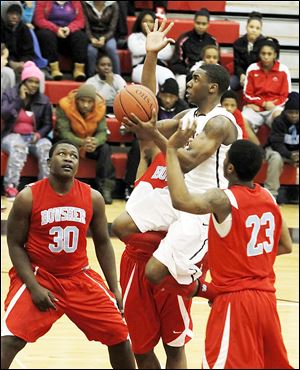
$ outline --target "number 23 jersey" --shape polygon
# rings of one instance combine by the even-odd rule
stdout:
[[[247,289],[254,289],[274,292],[275,273],[273,267],[278,249],[278,244],[281,233],[282,220],[279,208],[271,194],[257,183],[253,189],[243,186],[233,186],[228,189],[224,190],[231,203],[231,213],[222,224],[218,224],[213,214],[210,219],[209,232],[208,259],[213,283],[217,287],[220,292],[232,292]]]
[[[61,276],[75,274],[88,266],[88,261],[86,249],[86,237],[93,211],[92,203],[91,190],[90,186],[75,179],[72,187],[67,194],[61,195],[55,192],[52,188],[48,179],[44,179],[35,183],[30,186],[32,193],[32,210],[29,228],[28,238],[25,247],[32,264],[42,267],[54,275]]]

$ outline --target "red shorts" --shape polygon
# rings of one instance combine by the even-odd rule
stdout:
[[[133,254],[129,254],[127,248],[122,256],[121,263],[120,283],[122,287],[124,314],[127,323],[134,354],[142,354],[146,353],[154,348],[161,338],[164,343],[170,346],[177,347],[181,347],[191,339],[193,335],[192,329],[193,327],[190,311],[191,307],[191,300],[167,292],[157,288],[157,286],[151,285],[145,277],[145,266],[149,258],[140,258]]]
[[[38,309],[32,301],[29,291],[19,278],[13,267],[9,273],[11,281],[9,291],[5,303],[5,313],[1,335],[13,335],[21,338],[27,342],[34,342],[40,337],[49,331],[54,322],[58,320],[64,313],[82,330],[89,340],[93,340],[101,342],[107,346],[111,346],[125,341],[128,337],[128,330],[117,307],[114,295],[109,291],[100,275],[90,269],[84,270],[79,273],[72,276],[57,278],[39,267],[37,270],[36,278],[40,285],[49,290],[59,301],[55,303],[58,310],[51,309],[47,311],[43,312]]]
[[[279,319],[276,307],[276,298],[274,293],[254,290],[245,290],[245,291],[223,294],[215,298],[208,321],[206,330],[205,349],[205,353],[203,359],[203,369],[215,368],[240,369],[244,368],[253,369],[257,368],[278,369],[287,369],[292,368],[288,362],[287,353],[283,341]]]

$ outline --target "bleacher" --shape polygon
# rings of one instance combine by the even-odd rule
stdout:
[[[193,27],[193,13],[203,7],[207,7],[209,11],[215,14],[226,14],[226,1],[168,1],[168,14],[170,11],[170,16],[168,22],[173,21],[174,25],[168,36],[175,39],[184,32],[191,30]],[[234,20],[230,20],[225,17],[225,19],[212,19],[208,30],[217,40],[221,47],[221,63],[231,74],[233,71],[233,53],[231,45],[241,35],[240,23]],[[125,145],[130,143],[134,136],[130,134],[120,135],[120,123],[114,118],[108,117],[107,122],[108,128],[110,132],[108,136],[108,143],[115,147],[119,146],[120,150],[114,150],[112,154],[112,158],[116,171],[116,178],[120,180],[124,179],[126,169],[127,157],[127,152]],[[59,99],[65,96],[72,90],[77,88],[82,83],[66,80],[61,81],[46,81],[45,92],[54,106],[58,103]],[[81,159],[77,177],[90,179],[95,178],[95,167],[96,161],[89,159]],[[120,57],[122,75],[126,76],[130,76],[132,68],[130,52],[127,50],[117,50]],[[282,185],[294,185],[296,182],[296,168],[286,164],[280,180]],[[20,176],[32,177],[36,176],[38,171],[37,161],[30,155]],[[72,65],[71,60],[65,57],[60,57],[61,71],[68,72],[72,71]],[[255,180],[260,183],[264,183],[267,167],[267,163],[265,163],[257,176]],[[136,9],[152,8],[152,1],[135,1]],[[7,155],[1,151],[1,177],[5,172],[7,161]],[[264,143],[268,135],[267,129],[264,125],[258,134],[260,142]],[[129,35],[136,18],[128,15],[127,19]],[[182,13],[180,16],[176,13]]]

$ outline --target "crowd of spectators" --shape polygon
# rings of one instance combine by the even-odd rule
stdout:
[[[39,178],[47,176],[45,161],[52,140],[70,138],[81,147],[81,156],[96,159],[96,186],[104,195],[107,204],[112,203],[112,193],[115,183],[115,172],[110,156],[111,150],[107,142],[106,114],[112,114],[115,95],[129,82],[140,83],[146,51],[146,27],[153,31],[155,18],[166,18],[167,2],[153,2],[153,10],[148,9],[136,13],[133,1],[1,1],[1,78],[2,134],[1,149],[9,155],[7,169],[4,178],[4,191],[6,196],[13,199],[18,191],[20,175],[29,152],[39,159]],[[246,33],[233,42],[234,62],[234,71],[231,77],[230,90],[225,93],[221,101],[222,105],[234,114],[244,133],[244,137],[260,145],[256,133],[261,125],[266,124],[272,131],[266,146],[266,159],[269,165],[265,186],[277,197],[280,177],[284,161],[297,166],[299,162],[294,154],[299,146],[299,131],[295,112],[300,109],[294,104],[296,95],[291,95],[291,79],[288,67],[279,61],[280,46],[277,40],[263,35],[263,19],[260,13],[252,12],[247,20]],[[210,13],[205,7],[195,13],[193,29],[180,35],[173,45],[168,44],[158,55],[158,62],[156,70],[157,92],[159,106],[158,119],[169,118],[188,107],[185,97],[186,84],[192,77],[192,73],[204,63],[213,64],[220,63],[220,48],[217,40],[208,32]],[[72,60],[73,69],[71,78],[86,83],[62,99],[56,108],[56,126],[53,134],[52,109],[51,103],[45,94],[45,80],[61,80],[65,77],[61,70],[60,55],[65,55]],[[125,181],[125,198],[127,199],[133,187],[139,156],[138,141],[134,140],[129,153]],[[122,76],[118,51],[127,47],[131,55],[132,71],[130,76]],[[292,147],[289,153],[278,144],[278,126],[289,132],[280,136]],[[127,15],[137,15],[132,31],[128,34]]]

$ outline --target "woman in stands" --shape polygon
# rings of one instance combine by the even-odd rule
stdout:
[[[288,95],[291,91],[291,77],[288,67],[277,60],[279,45],[277,40],[273,38],[267,38],[261,42],[259,50],[259,62],[251,64],[246,71],[246,77],[244,87],[244,100],[246,104],[242,112],[243,118],[247,120],[256,133],[260,126],[264,124],[271,127],[273,121],[282,111],[284,105],[288,98]]]
[[[60,80],[64,77],[60,70],[59,63],[59,52],[70,56],[74,64],[73,77],[75,81],[83,81],[86,79],[85,70],[87,55],[88,40],[84,30],[85,26],[85,22],[83,12],[80,1],[37,1],[34,16],[34,24],[37,28],[36,32],[39,42],[43,57],[48,60],[51,71],[51,77],[55,80]]]
[[[112,61],[113,67],[113,73],[121,75],[120,60],[117,51],[117,43],[115,37],[119,15],[119,6],[117,1],[82,1],[83,8],[86,20],[86,30],[90,43],[88,47],[88,67],[87,72],[89,77],[93,76],[95,73],[97,59],[99,51],[103,52],[104,51],[108,54]]]
[[[150,10],[143,10],[138,16],[133,26],[132,33],[128,38],[128,49],[130,50],[132,59],[132,64],[133,68],[131,77],[133,82],[137,83],[141,83],[141,79],[143,67],[144,62],[146,54],[146,32],[145,28],[144,23],[146,23],[151,31],[153,30],[154,24],[156,17],[154,12]],[[173,47],[169,43],[165,48],[158,53],[158,61],[156,69],[156,79],[159,85],[164,84],[165,80],[169,78],[175,78],[174,74],[168,67],[168,61],[172,58],[173,54]]]
[[[34,62],[28,61],[24,65],[21,77],[21,84],[8,89],[3,92],[1,103],[1,115],[4,125],[2,133],[1,149],[9,155],[6,171],[4,178],[4,189],[6,197],[13,201],[18,192],[18,187],[20,180],[20,175],[27,158],[28,152],[38,158],[39,167],[39,179],[47,177],[49,173],[47,161],[51,143],[47,136],[52,129],[52,108],[48,97],[39,91],[40,82],[42,78],[42,73]]]
[[[234,75],[231,76],[230,86],[232,90],[237,90],[241,89],[244,85],[245,80],[246,76],[246,71],[250,64],[257,62],[259,58],[258,54],[259,42],[265,38],[262,34],[262,15],[257,12],[252,12],[249,16],[247,23],[246,29],[247,33],[242,36],[235,41],[233,45],[234,55]]]

